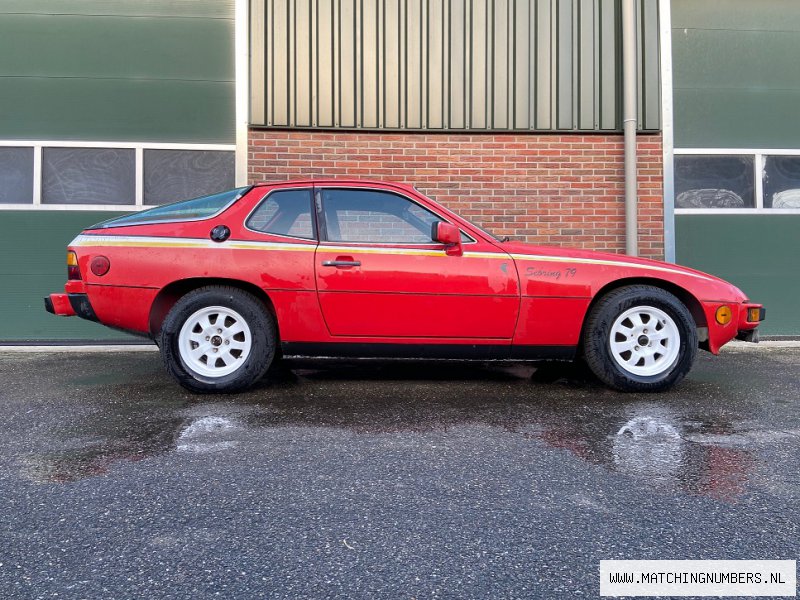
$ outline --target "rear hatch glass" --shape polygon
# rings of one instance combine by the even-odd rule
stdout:
[[[197,198],[177,202],[149,209],[136,213],[116,218],[94,225],[92,229],[148,224],[177,221],[190,221],[207,219],[222,212],[244,195],[253,186],[248,186]]]

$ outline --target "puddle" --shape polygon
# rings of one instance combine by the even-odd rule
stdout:
[[[137,461],[170,453],[193,454],[236,452],[246,443],[268,444],[270,431],[282,427],[319,427],[341,429],[363,435],[444,432],[457,427],[488,426],[500,428],[503,435],[520,436],[626,476],[636,483],[732,501],[746,491],[757,471],[765,468],[757,453],[766,446],[800,442],[800,428],[771,429],[760,423],[758,409],[746,388],[723,386],[724,377],[701,372],[693,381],[668,393],[657,395],[620,394],[607,390],[576,367],[560,365],[498,367],[482,364],[335,364],[323,370],[300,362],[291,370],[284,368],[250,392],[234,396],[191,396],[162,376],[152,377],[157,363],[138,385],[134,380],[112,383],[110,377],[80,379],[80,386],[94,385],[87,400],[88,414],[53,426],[45,443],[49,450],[22,458],[22,474],[36,482],[66,482],[107,474],[117,463]],[[140,364],[129,371],[137,376],[147,369]]]
[[[236,424],[228,418],[216,416],[204,416],[191,421],[178,435],[176,447],[177,452],[190,452],[199,453],[216,452],[235,448],[239,443],[234,440],[219,439],[233,432],[238,428]]]
[[[653,482],[720,499],[733,499],[744,491],[753,460],[748,450],[728,448],[717,444],[699,445],[692,440],[693,435],[684,433],[684,427],[649,416],[639,416],[626,423],[614,437],[612,451],[613,467],[616,471]],[[722,438],[730,436],[716,436]]]

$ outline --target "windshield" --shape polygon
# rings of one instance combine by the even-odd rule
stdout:
[[[235,189],[197,198],[177,202],[157,207],[106,221],[94,226],[94,228],[105,228],[174,221],[200,220],[212,217],[226,208],[245,194],[252,186]]]
[[[479,226],[472,221],[467,219],[465,219],[474,227],[483,233],[487,236],[496,241],[501,242],[509,241],[508,237],[501,238],[489,231],[483,227]]]
[[[487,236],[492,239],[498,242],[503,242],[510,241],[508,237],[501,238],[497,236],[483,227],[477,225],[472,221],[466,218],[462,215],[459,215],[462,219],[466,221],[476,229],[480,231]],[[425,196],[435,201],[436,199],[429,195],[423,194]],[[415,188],[414,189],[418,192],[422,194],[423,193]]]

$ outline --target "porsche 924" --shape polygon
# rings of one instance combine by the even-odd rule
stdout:
[[[584,360],[603,383],[622,391],[661,391],[686,377],[700,348],[715,354],[734,337],[753,341],[765,311],[735,286],[709,274],[669,263],[599,252],[539,246],[500,239],[418,192],[413,186],[387,182],[316,180],[251,186],[158,207],[106,221],[86,229],[68,245],[66,291],[45,297],[46,310],[57,315],[80,317],[150,338],[158,344],[166,370],[183,386],[195,392],[231,392],[247,388],[262,377],[280,356],[505,360]]]

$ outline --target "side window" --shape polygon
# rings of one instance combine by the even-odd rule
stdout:
[[[432,244],[431,234],[432,224],[442,219],[426,209],[407,199],[392,193],[369,190],[330,189],[322,191],[322,199],[328,240],[343,242]]]
[[[312,197],[310,188],[300,190],[281,190],[270,193],[259,205],[246,222],[246,227],[259,232],[308,239],[315,239],[311,209],[311,201]]]

